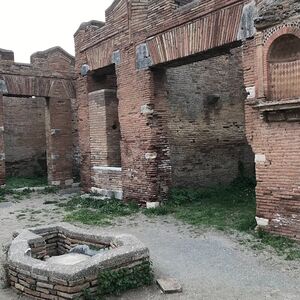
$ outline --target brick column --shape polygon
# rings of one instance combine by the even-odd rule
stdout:
[[[103,89],[89,93],[89,115],[90,137],[91,167],[91,174],[92,190],[93,190],[108,196],[113,196],[119,199],[122,198],[121,165],[120,134],[120,130],[118,114],[118,100],[116,96],[116,91],[111,89]]]
[[[264,63],[265,65],[264,59],[263,40],[262,34],[258,33],[255,38],[256,44],[256,77],[257,93],[257,97],[258,99],[265,98],[266,82],[264,82],[264,76],[265,78],[264,69]]]
[[[0,94],[0,185],[3,185],[5,182],[5,154],[4,135],[4,122],[3,103],[3,96],[4,95]]]
[[[47,99],[46,112],[46,127],[47,149],[48,180],[49,184],[65,186],[63,185],[70,185],[73,183],[72,176],[72,125],[70,121],[71,119],[71,103],[70,99],[51,98]]]
[[[165,105],[166,94],[161,86],[163,78],[163,74],[156,74],[148,69],[137,70],[135,58],[136,48],[134,47],[122,51],[122,64],[117,67],[118,98],[120,102],[119,109],[119,115],[122,138],[121,142],[122,162],[122,181],[124,196],[125,199],[134,199],[140,202],[154,202],[164,200],[170,183],[171,172],[170,167],[168,141],[166,135],[166,125],[167,111]]]
[[[120,133],[118,113],[118,100],[116,96],[116,91],[114,90],[103,89],[89,93],[89,113],[90,135],[91,159],[91,165],[118,167],[121,167],[120,150]]]

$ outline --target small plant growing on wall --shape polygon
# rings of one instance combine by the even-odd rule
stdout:
[[[138,265],[128,269],[127,268],[123,268],[115,270],[108,270],[100,273],[98,279],[98,284],[97,293],[95,297],[88,289],[84,291],[84,300],[88,300],[97,299],[97,300],[104,299],[103,297],[109,295],[120,295],[126,291],[144,286],[148,286],[154,283],[154,277],[152,267],[152,263],[148,261],[144,261],[144,262]]]

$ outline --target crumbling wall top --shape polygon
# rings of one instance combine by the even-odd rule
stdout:
[[[31,63],[35,69],[36,68],[37,68],[45,70],[46,69],[55,72],[62,72],[64,73],[73,71],[75,64],[75,58],[63,49],[61,47],[57,46],[46,50],[37,52],[31,55]]]
[[[277,25],[287,19],[293,18],[294,16],[298,18],[300,10],[300,0],[262,0],[257,4],[258,10],[258,16],[255,20],[256,29],[260,30]]]
[[[0,60],[9,61],[15,62],[14,61],[14,52],[10,50],[2,49],[0,49]]]

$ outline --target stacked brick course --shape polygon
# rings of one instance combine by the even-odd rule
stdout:
[[[78,153],[77,142],[78,138],[77,127],[77,117],[74,111],[74,101],[75,97],[74,82],[74,58],[59,47],[55,47],[45,51],[36,53],[31,56],[31,64],[23,64],[15,63],[13,52],[5,50],[0,50],[1,54],[0,67],[1,123],[2,129],[0,138],[1,156],[1,167],[0,174],[1,184],[5,183],[5,147],[3,137],[3,133],[4,127],[2,95],[6,96],[6,101],[9,101],[10,97],[18,97],[25,98],[35,96],[37,101],[41,97],[47,100],[45,121],[47,148],[47,167],[49,184],[68,185],[72,183],[73,179],[73,174],[77,171],[73,166],[78,164],[74,155]],[[35,138],[41,138],[45,135],[41,133]],[[19,112],[26,114],[26,107]],[[8,146],[7,151],[13,150]],[[33,135],[35,131],[29,133]]]
[[[130,2],[118,0],[107,11],[105,24],[84,23],[75,34],[76,56],[76,69],[79,74],[82,65],[87,64],[92,72],[98,72],[114,66],[117,74],[117,93],[119,101],[119,114],[121,133],[122,186],[125,199],[136,199],[142,202],[163,200],[171,184],[189,184],[193,181],[186,178],[186,174],[192,171],[204,177],[205,184],[215,183],[214,179],[217,175],[220,181],[226,181],[228,170],[236,169],[238,159],[251,166],[252,155],[244,137],[244,130],[255,155],[257,180],[257,224],[299,240],[300,229],[299,172],[299,85],[299,1],[212,1],[196,1],[183,5],[190,1],[159,0],[146,1],[134,0]],[[83,183],[86,189],[90,188],[91,170],[88,93],[92,91],[87,83],[93,79],[89,72],[86,77],[79,76],[77,92],[81,122],[80,135]],[[209,79],[215,69],[225,76],[215,76],[214,80],[207,80],[200,90],[211,95],[218,94],[228,99],[232,105],[225,106],[203,116],[196,126],[193,116],[199,109],[195,103],[190,107],[182,103],[186,98],[180,94],[190,94],[194,87],[188,78],[201,83],[201,74]],[[289,56],[289,49],[285,55],[277,54],[277,60],[271,61],[269,55],[274,42],[284,34],[292,45],[290,49],[295,52],[293,58],[286,62],[278,60]],[[224,121],[224,127],[217,133],[226,149],[218,152],[214,143],[206,146],[205,131],[212,138],[213,128]],[[188,147],[185,142],[200,141],[210,166],[197,168],[192,164],[200,160],[195,146]],[[237,51],[238,60],[232,61],[231,72],[225,74],[226,65],[222,61],[231,51]],[[230,144],[239,155],[232,155],[227,172],[218,172],[227,166],[220,158],[225,152],[229,155]],[[171,67],[206,59],[206,61],[197,63],[195,68],[186,66],[171,71]],[[245,110],[242,105],[244,89],[240,70],[242,66],[247,95]],[[289,77],[283,72],[278,73],[277,67],[288,71]],[[182,87],[176,79],[181,76]],[[226,126],[226,119],[234,127]],[[166,87],[166,81],[169,85],[169,96]],[[208,158],[215,150],[216,156]],[[180,143],[179,136],[186,136]],[[269,98],[272,92],[276,99]],[[232,177],[237,174],[231,170]],[[212,61],[211,56],[217,56]]]
[[[46,148],[45,111],[46,101],[42,98],[33,99],[29,98],[20,98],[4,97],[4,136],[6,160],[6,176],[47,176],[46,157]]]
[[[98,287],[98,277],[101,272],[123,269],[130,269],[149,261],[149,251],[143,244],[134,237],[130,235],[111,236],[101,235],[97,232],[87,232],[83,230],[72,226],[68,224],[61,224],[46,227],[34,228],[30,230],[23,230],[19,234],[12,242],[8,255],[8,278],[11,285],[17,292],[36,299],[49,299],[54,300],[77,299],[83,296],[84,291],[88,290],[92,295],[96,294]],[[98,249],[102,249],[102,252],[81,263],[73,265],[61,265],[41,260],[47,256],[66,254],[74,246],[83,244],[96,247]],[[31,249],[31,258],[28,250]]]
[[[254,156],[246,140],[244,118],[244,102],[246,95],[243,83],[242,60],[242,48],[235,48],[226,54],[167,70],[167,84],[168,100],[171,112],[168,122],[173,180],[173,184],[177,186],[191,186],[195,187],[229,183],[239,176],[239,171],[244,165],[245,173],[249,176],[254,176]]]

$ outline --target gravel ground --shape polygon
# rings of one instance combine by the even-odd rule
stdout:
[[[246,246],[240,244],[236,236],[228,235],[215,231],[199,230],[170,218],[147,218],[141,214],[124,219],[119,219],[115,225],[107,227],[108,232],[121,233],[130,233],[135,235],[145,243],[149,248],[154,267],[156,277],[175,277],[182,284],[183,290],[182,294],[163,295],[156,286],[136,290],[127,293],[116,299],[137,300],[176,299],[198,300],[202,299],[217,300],[235,300],[239,299],[246,300],[267,300],[271,299],[282,300],[300,300],[300,263],[284,261],[269,251],[255,251]],[[30,226],[59,222],[63,220],[63,211],[54,204],[44,205],[44,201],[53,200],[60,201],[68,196],[48,195],[41,195],[37,193],[33,193],[30,198],[14,203],[0,203],[0,246],[4,245],[9,241],[14,230]],[[0,300],[27,299],[18,296],[9,289],[0,289]],[[3,287],[3,270],[0,270],[0,283]],[[5,255],[1,254],[0,259],[4,259]]]

